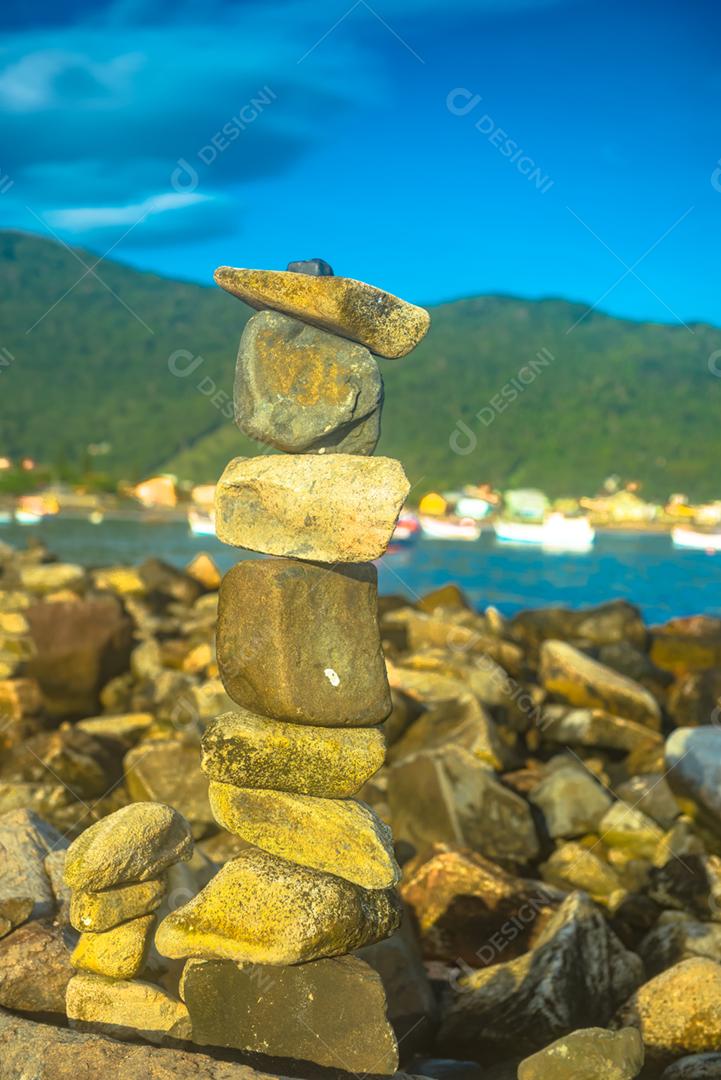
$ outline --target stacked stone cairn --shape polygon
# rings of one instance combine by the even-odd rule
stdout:
[[[161,803],[139,802],[127,806],[93,824],[78,837],[67,850],[63,878],[71,891],[69,919],[73,928],[81,933],[71,957],[71,964],[78,972],[67,985],[66,1008],[70,1023],[119,1035],[134,1032],[156,1042],[164,1038],[185,1039],[190,1038],[190,1022],[185,1005],[158,985],[144,979],[158,910],[167,893],[167,873],[177,862],[191,859],[193,844],[190,825],[177,811]]]
[[[218,668],[227,693],[239,708],[211,721],[202,740],[202,766],[210,781],[210,803],[219,824],[246,844],[189,903],[169,914],[157,930],[156,945],[162,956],[186,960],[179,991],[190,1013],[194,1041],[331,1066],[349,1072],[387,1074],[397,1069],[398,1054],[379,975],[353,951],[391,935],[400,923],[400,906],[394,889],[400,877],[389,830],[369,806],[353,797],[385,761],[383,723],[392,709],[377,619],[377,574],[372,562],[385,552],[410,487],[399,461],[372,456],[379,437],[384,385],[374,354],[397,358],[411,351],[428,329],[429,313],[367,284],[336,276],[323,260],[310,260],[280,272],[219,268],[215,281],[258,311],[247,324],[240,343],[235,382],[236,423],[247,436],[284,453],[231,460],[216,487],[216,533],[223,542],[274,557],[239,561],[225,576],[220,591],[217,636]]]

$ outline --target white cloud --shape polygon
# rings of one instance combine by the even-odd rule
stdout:
[[[49,223],[54,227],[76,233],[90,232],[105,228],[122,227],[131,227],[147,218],[212,201],[211,197],[196,193],[173,193],[156,194],[141,202],[115,207],[88,207],[61,209],[47,212],[46,217]]]

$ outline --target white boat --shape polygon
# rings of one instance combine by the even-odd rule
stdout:
[[[422,533],[426,537],[431,539],[444,540],[477,541],[481,534],[481,524],[469,518],[446,518],[421,515],[419,519]]]
[[[12,523],[13,517],[12,512],[6,511],[0,511],[0,525],[8,524]]]
[[[187,513],[187,518],[191,534],[198,536],[215,536],[215,516],[213,511],[206,513],[195,508],[190,508]]]
[[[560,514],[551,514],[542,522],[517,522],[505,520],[495,521],[493,527],[496,538],[500,543],[532,544],[552,550],[587,551],[592,548],[595,538],[595,531],[586,518],[567,518]]]
[[[18,508],[15,511],[15,520],[17,524],[24,525],[32,525],[40,523],[43,519],[43,514],[32,511]]]
[[[88,522],[94,525],[99,525],[103,523],[104,519],[104,515],[101,511],[96,509],[91,512],[88,516]]]
[[[672,529],[672,542],[675,547],[710,552],[716,552],[721,551],[721,533],[704,533],[685,526],[677,526]]]

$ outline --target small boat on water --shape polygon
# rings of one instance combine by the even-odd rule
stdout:
[[[411,544],[417,539],[420,534],[421,528],[419,521],[415,514],[409,513],[402,513],[399,518],[392,535],[391,542],[392,546],[403,546]]]
[[[504,543],[538,545],[550,550],[583,552],[591,549],[595,539],[595,531],[587,518],[567,518],[561,514],[553,513],[541,522],[520,522],[505,520],[495,521],[493,527],[497,542]]]
[[[196,508],[190,508],[187,513],[187,518],[191,535],[198,536],[216,536],[214,511],[206,512],[200,510]]]
[[[17,524],[24,525],[32,525],[40,523],[43,519],[44,515],[27,509],[17,508],[15,511],[15,520]]]
[[[444,517],[437,517],[421,515],[419,519],[421,530],[424,537],[439,540],[477,541],[481,534],[481,525],[476,521],[470,518]]]
[[[688,549],[705,551],[709,553],[721,552],[721,533],[702,532],[686,526],[677,526],[672,529],[671,536],[674,547]]]

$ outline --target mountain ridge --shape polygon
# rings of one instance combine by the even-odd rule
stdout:
[[[721,445],[713,414],[721,403],[721,383],[709,358],[721,347],[721,329],[700,322],[687,329],[662,323],[621,319],[594,309],[568,333],[589,305],[553,297],[533,300],[493,293],[433,304],[430,334],[407,359],[379,361],[387,388],[380,452],[402,459],[417,489],[487,480],[500,486],[541,486],[553,495],[591,493],[611,471],[641,481],[648,496],[659,498],[679,488],[699,500],[720,494],[715,465]],[[28,454],[59,468],[65,463],[83,465],[88,444],[109,442],[113,448],[101,464],[115,479],[137,479],[151,471],[168,469],[194,480],[215,480],[227,458],[258,452],[230,420],[233,369],[238,339],[251,310],[213,286],[171,279],[109,259],[86,271],[98,257],[80,248],[75,255],[51,239],[15,230],[0,230],[0,344],[13,358],[0,372],[0,454]]]

